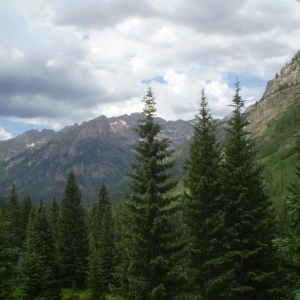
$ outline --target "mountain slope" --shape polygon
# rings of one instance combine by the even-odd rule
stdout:
[[[51,132],[47,138],[43,138],[42,142],[35,137],[25,139],[24,137],[31,136],[33,132],[27,132],[16,138],[2,143],[2,149],[9,149],[1,152],[3,161],[0,165],[0,186],[2,193],[7,194],[13,181],[16,186],[20,195],[28,193],[33,197],[36,202],[41,195],[47,203],[53,196],[62,197],[68,171],[72,168],[75,173],[83,195],[87,200],[95,195],[103,181],[109,186],[112,186],[124,178],[126,171],[130,171],[130,164],[134,159],[130,145],[136,141],[136,135],[133,130],[139,120],[143,115],[136,113],[112,118],[101,116],[88,122],[84,122],[80,125],[68,126],[56,133]],[[180,120],[168,122],[160,118],[156,118],[163,128],[161,136],[170,138],[172,141],[171,146],[176,147],[191,138],[193,128],[190,122]],[[40,133],[34,132],[39,137],[47,132]]]
[[[265,186],[273,200],[276,208],[280,210],[283,206],[284,198],[287,194],[287,184],[295,179],[294,168],[296,160],[295,145],[295,134],[300,132],[300,50],[294,57],[291,62],[282,68],[279,76],[277,76],[267,84],[266,90],[263,96],[259,102],[247,108],[245,112],[247,118],[251,123],[248,128],[257,141],[258,157],[264,167]]]
[[[5,141],[0,141],[0,162],[3,162],[20,153],[26,150],[38,149],[43,145],[55,135],[55,131],[47,129],[45,129],[40,132],[36,130],[31,130],[27,131],[20,135],[15,138]]]

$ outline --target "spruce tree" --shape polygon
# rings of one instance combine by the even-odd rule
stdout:
[[[0,222],[0,299],[10,299],[10,293],[12,292],[15,279],[16,267],[21,249],[23,240],[22,217],[21,211],[15,187],[13,184],[9,197],[2,211]]]
[[[9,223],[9,226],[6,226],[6,230],[9,230],[8,234],[10,246],[12,248],[19,248],[19,250],[22,246],[23,240],[23,230],[22,213],[16,191],[15,185],[13,183],[12,187],[8,200],[4,208],[2,220]],[[16,256],[16,262],[18,258]]]
[[[11,247],[10,242],[12,233],[9,229],[11,224],[0,219],[0,299],[6,300],[8,299],[12,299],[11,295],[13,294],[15,279],[15,258],[18,253],[18,249]]]
[[[93,300],[99,300],[106,299],[105,294],[106,287],[105,286],[105,281],[103,276],[103,272],[102,265],[99,252],[96,247],[95,244],[94,239],[95,238],[91,237],[90,244],[89,268],[88,286],[90,294],[90,299]]]
[[[114,247],[114,230],[112,214],[110,201],[107,189],[105,184],[103,183],[100,189],[98,197],[98,202],[94,204],[92,209],[91,226],[91,237],[95,248],[95,252],[98,253],[100,262],[100,268],[102,275],[105,291],[108,292],[109,290],[109,285],[113,283],[114,255],[115,254]]]
[[[64,287],[86,288],[86,284],[88,267],[88,258],[89,250],[87,228],[85,221],[85,212],[81,202],[81,195],[73,170],[69,172],[68,178],[60,208],[60,217],[59,224],[60,228],[58,245],[59,251],[59,256],[61,267],[62,279],[62,283]]]
[[[36,211],[31,213],[30,219],[27,231],[24,253],[20,256],[18,268],[18,272],[22,299],[32,299],[57,300],[61,299],[61,290],[58,279],[55,252],[52,236],[47,217],[45,206],[41,200],[40,203]]]
[[[58,203],[57,202],[55,197],[52,198],[54,199],[52,199],[48,217],[49,219],[49,223],[51,230],[55,246],[58,247],[58,243],[60,228],[59,221],[60,211],[60,207]]]
[[[227,141],[224,151],[225,159],[222,165],[222,175],[221,179],[222,191],[222,203],[225,214],[224,244],[227,250],[220,258],[219,262],[222,266],[222,275],[220,279],[223,289],[219,299],[265,299],[277,299],[277,294],[273,293],[277,283],[274,275],[276,270],[276,263],[272,245],[276,228],[271,207],[271,200],[266,196],[262,184],[261,167],[257,164],[255,144],[246,130],[247,122],[242,112],[244,101],[240,96],[239,82],[237,80],[235,92],[232,103],[234,109],[233,116],[230,120],[226,129],[227,135]]]
[[[144,118],[139,123],[135,130],[140,140],[132,146],[137,162],[131,164],[133,171],[128,175],[131,179],[130,187],[131,191],[126,202],[127,216],[123,238],[121,243],[124,259],[118,269],[116,276],[121,280],[121,293],[125,299],[176,299],[179,287],[172,259],[179,247],[175,233],[170,223],[170,219],[175,213],[177,209],[170,192],[176,184],[170,180],[170,175],[166,172],[174,165],[170,159],[173,153],[169,148],[169,139],[159,139],[161,128],[159,124],[155,122],[154,117],[156,111],[155,100],[151,88],[149,88],[143,100],[145,106],[143,110]]]
[[[300,136],[299,132],[296,136],[296,150],[298,155],[298,159],[295,168],[296,181],[290,183],[288,187],[289,195],[285,200],[286,206],[286,219],[284,225],[284,232],[275,241],[279,253],[281,258],[282,271],[286,276],[286,281],[284,287],[285,287],[286,299],[298,299],[300,295],[300,271],[299,267],[300,263]]]
[[[127,250],[127,245],[129,241],[127,234],[127,230],[129,217],[124,201],[117,206],[115,206],[114,217],[114,228],[115,248],[115,252],[114,263],[115,267],[114,278],[114,282],[110,289],[113,294],[123,295],[125,293],[122,291],[127,291],[128,283],[128,278],[126,275],[128,266],[129,266],[128,258],[126,248]]]
[[[219,178],[220,170],[220,154],[216,143],[215,130],[215,125],[209,112],[208,104],[203,90],[200,106],[199,115],[196,115],[196,120],[194,124],[194,133],[189,152],[189,157],[185,164],[185,176],[184,181],[187,192],[184,197],[184,219],[187,226],[188,234],[188,250],[190,262],[190,267],[194,274],[194,280],[192,283],[192,290],[195,295],[202,296],[203,299],[215,299],[219,291],[215,289],[215,282],[219,276],[216,270],[216,259],[220,253],[219,249],[222,249],[222,231],[224,220],[224,213],[219,199],[220,193],[220,182]]]
[[[23,225],[24,235],[26,235],[26,231],[29,220],[30,214],[33,207],[32,201],[28,193],[24,198],[22,202],[21,203],[21,207],[22,215]]]

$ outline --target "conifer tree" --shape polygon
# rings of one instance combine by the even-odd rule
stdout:
[[[219,299],[265,299],[277,299],[277,294],[273,293],[277,283],[274,274],[276,270],[276,263],[272,245],[276,228],[271,208],[272,202],[265,194],[262,185],[261,168],[256,161],[256,152],[254,143],[245,128],[248,124],[242,112],[245,103],[240,96],[239,82],[237,81],[232,105],[234,109],[233,116],[230,120],[226,129],[227,133],[227,142],[224,150],[225,158],[222,167],[222,203],[225,214],[224,244],[227,250],[219,260],[222,265],[222,275],[220,279],[223,289]]]
[[[15,276],[16,271],[15,271],[21,249],[22,243],[22,216],[20,207],[15,187],[13,184],[12,188],[8,199],[3,209],[0,221],[0,299],[8,299],[13,287]]]
[[[114,230],[112,214],[110,201],[107,189],[105,184],[103,183],[100,189],[98,198],[98,202],[93,205],[92,211],[91,230],[92,240],[95,248],[95,252],[99,254],[100,268],[102,275],[103,281],[106,293],[109,291],[109,285],[113,283],[113,272],[114,264],[113,266],[114,258]]]
[[[114,278],[114,282],[110,289],[113,294],[117,294],[121,295],[125,293],[123,291],[128,290],[128,278],[126,275],[128,266],[129,266],[128,258],[126,250],[128,245],[129,241],[127,234],[127,230],[128,222],[129,218],[128,211],[125,206],[124,201],[115,207],[114,226],[115,248],[115,252],[114,263],[115,267]]]
[[[11,231],[9,230],[10,224],[9,222],[5,222],[1,220],[0,225],[0,299],[10,299],[13,292],[14,287],[15,275],[15,258],[18,252],[16,248],[12,248],[9,242],[11,239],[10,235],[12,235]]]
[[[296,180],[290,183],[288,187],[289,195],[286,200],[286,212],[287,216],[282,236],[277,238],[275,242],[282,261],[282,270],[286,275],[286,286],[285,284],[286,299],[298,299],[300,295],[300,272],[299,268],[300,260],[300,135],[299,132],[296,136],[296,147],[298,158],[295,168]]]
[[[106,299],[105,294],[105,281],[103,275],[102,263],[101,262],[100,255],[95,245],[94,239],[95,238],[91,237],[90,246],[89,267],[88,287],[90,292],[90,299],[93,300],[99,300]]]
[[[29,220],[30,214],[33,207],[32,201],[28,193],[24,198],[22,202],[21,203],[21,207],[22,215],[23,225],[24,235],[26,235],[26,231]]]
[[[20,283],[20,288],[22,292],[22,299],[30,299],[59,300],[61,291],[57,277],[58,276],[57,271],[56,260],[53,241],[51,232],[47,218],[45,206],[41,200],[36,212],[32,211],[27,232],[25,246],[25,252],[20,257],[18,268],[19,279]]]
[[[22,214],[16,191],[15,185],[13,183],[12,188],[8,200],[4,208],[2,220],[9,223],[9,227],[8,225],[6,229],[10,231],[9,232],[7,236],[9,236],[10,240],[9,239],[10,247],[11,248],[21,248],[23,240],[23,231]],[[16,262],[18,258],[16,256]]]
[[[16,191],[14,184],[13,185],[9,197],[3,209],[1,218],[0,223],[0,243],[1,241],[0,250],[0,286],[1,290],[0,293],[3,297],[2,299],[9,299],[8,295],[12,291],[16,275],[16,268],[21,250],[23,245],[24,233],[22,221],[22,214],[19,203]]]
[[[62,283],[64,287],[86,288],[86,284],[88,267],[88,258],[89,250],[87,228],[85,221],[85,212],[81,202],[81,194],[73,171],[71,170],[68,175],[68,179],[65,190],[60,209],[60,218],[59,223],[60,229],[58,246],[62,277]]]
[[[117,275],[121,283],[121,293],[125,299],[161,299],[176,299],[180,287],[177,281],[177,275],[174,271],[172,256],[179,248],[175,234],[169,220],[175,213],[177,209],[173,198],[169,193],[175,185],[174,181],[169,180],[170,176],[167,172],[174,164],[169,160],[174,151],[168,149],[170,140],[157,138],[162,129],[159,124],[154,121],[155,109],[155,99],[150,87],[143,99],[144,105],[143,113],[145,118],[141,120],[135,130],[140,141],[133,145],[137,162],[132,164],[132,171],[129,175],[132,180],[130,186],[131,190],[126,203],[127,211],[126,228],[121,245],[125,258],[118,269]]]
[[[50,208],[49,213],[49,223],[51,230],[55,246],[58,247],[58,242],[60,229],[59,226],[60,207],[58,203],[57,202],[55,197],[53,197]]]
[[[202,296],[202,299],[213,299],[219,293],[215,289],[214,282],[218,277],[215,266],[219,251],[222,247],[222,229],[224,221],[224,215],[222,207],[220,204],[220,182],[219,178],[220,170],[220,154],[216,143],[215,130],[215,126],[211,117],[204,92],[203,90],[200,106],[199,115],[196,115],[196,121],[194,125],[194,133],[192,142],[190,146],[189,157],[185,164],[185,185],[188,190],[185,195],[184,208],[184,220],[187,225],[188,233],[189,245],[188,249],[190,261],[190,268],[195,272],[194,281],[192,285],[192,290],[195,295]]]

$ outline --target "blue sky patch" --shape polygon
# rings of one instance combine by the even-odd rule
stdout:
[[[89,40],[89,36],[90,35],[86,34],[82,37],[82,41]]]
[[[142,79],[141,82],[143,84],[148,84],[152,82],[153,81],[155,81],[162,84],[167,84],[167,81],[164,80],[162,76],[154,76],[154,77],[147,79]]]
[[[40,131],[44,129],[53,129],[48,126],[42,125],[41,126],[32,124],[28,124],[16,122],[12,122],[3,118],[0,118],[0,127],[1,127],[7,132],[11,133],[12,136],[15,137],[25,132],[26,131],[33,129]]]
[[[246,74],[238,74],[228,73],[224,75],[223,74],[224,81],[228,84],[230,88],[235,88],[236,78],[237,76],[240,83],[240,87],[245,86],[248,88],[266,86],[268,80],[264,79],[260,77],[253,76]]]

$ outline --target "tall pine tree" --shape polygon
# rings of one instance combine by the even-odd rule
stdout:
[[[26,235],[26,231],[29,220],[30,214],[33,207],[32,201],[28,193],[24,198],[22,202],[21,203],[21,207],[22,215],[23,225],[24,235]]]
[[[18,272],[22,299],[34,300],[38,299],[53,300],[57,300],[61,299],[61,290],[58,279],[57,264],[52,236],[48,221],[45,206],[41,200],[40,203],[36,211],[31,213],[25,243],[25,250],[19,258]]]
[[[287,216],[282,236],[277,238],[275,242],[276,245],[281,258],[283,272],[286,274],[287,279],[285,287],[286,295],[286,299],[298,299],[300,296],[300,225],[300,136],[299,132],[296,136],[296,147],[298,158],[295,168],[296,179],[294,182],[290,183],[288,187],[289,195],[286,200],[286,204]]]
[[[48,217],[51,230],[55,246],[58,247],[59,234],[60,230],[59,220],[60,214],[60,207],[58,203],[57,202],[55,197],[53,197],[50,208]]]
[[[23,246],[24,236],[23,222],[22,217],[22,213],[14,184],[13,185],[9,197],[3,209],[0,221],[0,282],[1,280],[0,287],[0,299],[10,299],[8,294],[12,291],[16,275],[16,268],[21,250]]]
[[[10,231],[9,232],[7,236],[11,237],[9,241],[11,249],[12,248],[21,248],[22,246],[24,234],[23,225],[22,213],[16,191],[15,185],[13,183],[12,187],[8,200],[4,208],[2,220],[9,223],[9,226],[6,226],[6,230]],[[17,261],[17,256],[16,259]]]
[[[94,238],[95,237],[91,236],[90,241],[90,248],[89,265],[89,269],[88,286],[90,294],[90,299],[93,300],[99,300],[106,299],[105,294],[106,288],[105,283],[105,279],[103,275],[103,270],[99,252],[96,247],[95,244]]]
[[[86,288],[86,284],[88,267],[88,257],[89,251],[87,227],[85,221],[85,212],[81,202],[81,195],[73,170],[69,172],[68,178],[60,208],[60,215],[59,224],[60,228],[58,245],[59,251],[59,257],[61,266],[62,282],[64,287]]]
[[[227,249],[219,261],[222,265],[222,275],[220,279],[224,289],[218,299],[265,299],[277,299],[277,295],[273,291],[277,284],[274,274],[276,267],[272,245],[272,241],[276,228],[271,207],[271,200],[265,195],[262,183],[261,168],[257,163],[255,145],[253,140],[249,138],[249,134],[246,130],[247,122],[242,112],[245,103],[240,96],[239,82],[237,81],[232,105],[234,109],[233,116],[230,120],[226,129],[227,135],[227,142],[224,150],[225,158],[222,167],[222,203],[225,214],[224,244]]]
[[[202,296],[202,299],[215,299],[219,291],[215,289],[215,282],[219,276],[216,270],[216,260],[222,248],[222,230],[224,223],[224,213],[220,204],[220,182],[219,178],[220,170],[220,154],[216,143],[215,130],[215,125],[209,112],[208,104],[203,90],[200,106],[199,115],[196,115],[196,121],[194,125],[194,133],[189,152],[189,157],[185,164],[185,177],[184,182],[188,192],[185,194],[184,209],[184,218],[188,231],[188,248],[190,263],[190,267],[194,274],[194,280],[192,284],[192,290],[195,295]]]
[[[15,281],[15,259],[18,253],[18,249],[14,248],[9,242],[11,239],[12,232],[10,230],[10,223],[0,220],[0,299],[7,300],[12,298],[13,291],[15,287],[14,285]]]
[[[173,268],[172,255],[176,252],[178,245],[174,231],[170,223],[170,219],[176,211],[176,206],[170,192],[175,185],[167,171],[173,166],[173,162],[169,161],[174,151],[168,149],[170,140],[157,138],[161,131],[161,127],[154,119],[156,102],[150,87],[143,99],[144,105],[143,113],[145,118],[141,120],[135,130],[139,138],[139,142],[132,146],[137,162],[132,164],[132,171],[129,175],[132,180],[130,186],[132,193],[128,195],[126,204],[127,210],[126,229],[124,233],[122,242],[125,259],[118,269],[121,273],[125,271],[125,274],[117,274],[121,280],[121,293],[125,299],[161,299],[176,299],[179,287],[176,281],[177,278]]]
[[[110,291],[109,290],[109,285],[113,283],[114,259],[114,226],[113,221],[110,201],[107,189],[105,184],[103,183],[100,189],[98,197],[98,201],[94,204],[92,209],[91,226],[91,233],[92,243],[95,250],[92,254],[96,252],[99,256],[100,265],[99,269],[101,270],[102,274],[103,282],[106,292]]]

